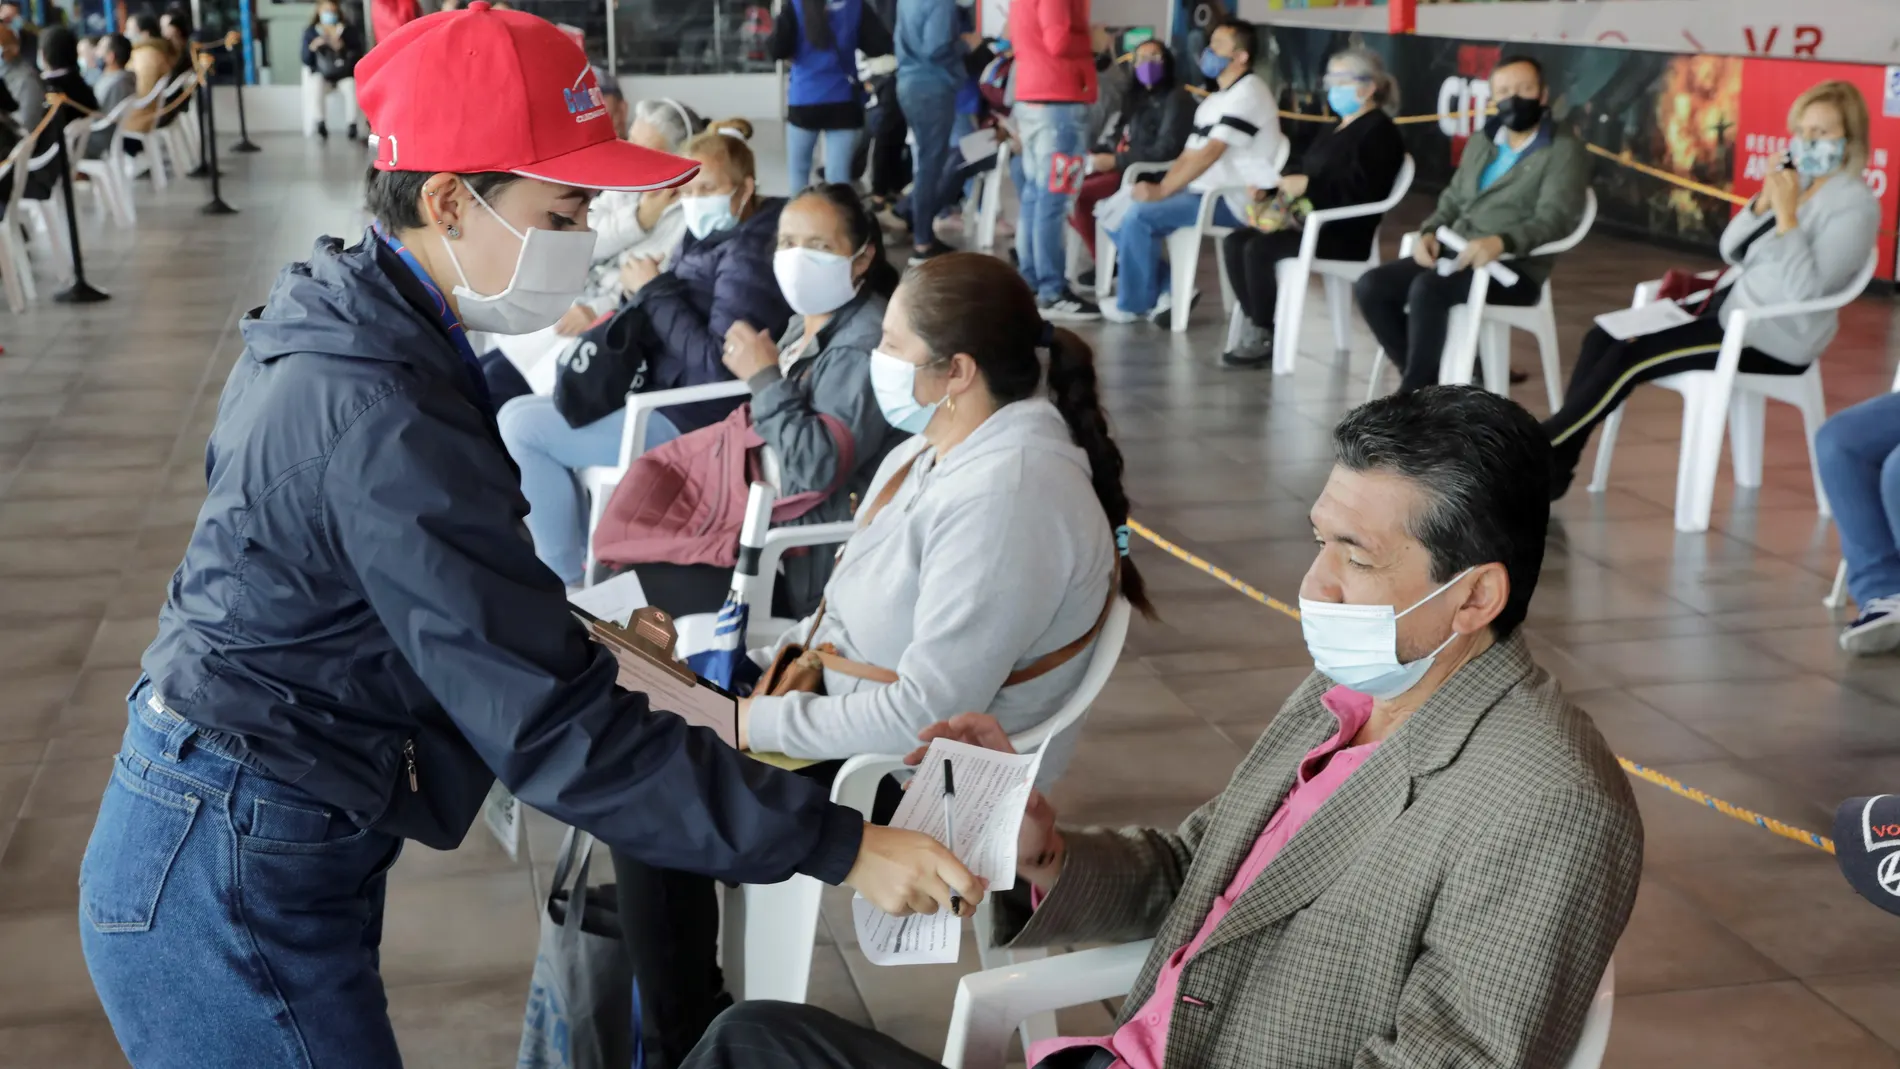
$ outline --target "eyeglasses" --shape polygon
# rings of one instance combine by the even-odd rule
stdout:
[[[1373,81],[1371,77],[1359,74],[1335,73],[1328,72],[1322,80],[1325,87],[1348,86],[1358,83],[1364,83]]]

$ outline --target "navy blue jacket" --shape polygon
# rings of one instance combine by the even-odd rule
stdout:
[[[228,377],[207,451],[208,493],[142,665],[165,703],[182,716],[357,822],[445,849],[460,843],[496,775],[523,801],[652,864],[750,882],[774,882],[799,872],[838,883],[853,864],[863,829],[857,813],[829,802],[820,784],[762,765],[615,684],[616,662],[571,617],[559,580],[537,561],[522,521],[527,507],[494,422],[417,279],[377,238],[350,247],[322,238],[308,261],[285,268],[267,304],[241,323],[247,348]]]
[[[729,380],[732,376],[721,361],[726,332],[735,321],[743,320],[770,337],[780,335],[793,315],[778,286],[773,267],[778,219],[786,200],[768,197],[740,224],[699,238],[686,234],[673,267],[644,286],[631,299],[645,311],[658,349],[648,355],[648,376],[642,390],[651,391]],[[664,413],[683,433],[723,420],[743,399],[739,398],[669,408]]]

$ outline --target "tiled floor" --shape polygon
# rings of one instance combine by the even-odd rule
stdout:
[[[222,378],[237,354],[236,315],[262,299],[279,264],[302,255],[318,232],[354,232],[361,163],[345,148],[269,138],[265,155],[227,160],[236,218],[199,216],[200,184],[143,192],[137,235],[86,232],[89,265],[113,302],[77,310],[45,303],[0,324],[0,742],[0,1068],[122,1066],[77,954],[74,876],[155,607],[202,495],[202,447]],[[1819,521],[1793,414],[1771,407],[1767,485],[1753,494],[1722,487],[1709,535],[1676,536],[1670,522],[1678,410],[1675,396],[1648,389],[1633,401],[1610,492],[1595,498],[1578,489],[1560,507],[1529,629],[1539,656],[1589,710],[1619,752],[1741,805],[1823,832],[1840,797],[1900,786],[1900,660],[1846,661],[1832,645],[1835,622],[1819,604],[1837,559],[1831,527]],[[1900,923],[1853,897],[1827,857],[1638,783],[1648,834],[1648,875],[1621,951],[1610,1067],[1895,1067],[1900,1058]],[[1140,520],[1272,594],[1290,596],[1311,555],[1304,512],[1328,469],[1326,428],[1362,395],[1373,348],[1363,332],[1342,364],[1316,315],[1295,377],[1228,373],[1216,367],[1217,315],[1204,308],[1185,338],[1141,326],[1093,330]],[[1146,546],[1136,549],[1165,621],[1138,625],[1055,801],[1073,820],[1174,822],[1218,789],[1308,664],[1296,626]],[[456,853],[409,849],[393,879],[384,960],[398,1032],[413,1067],[510,1066],[535,934],[535,880],[478,832]],[[815,999],[930,1052],[939,1049],[957,968],[874,970],[854,950],[838,898],[815,967]],[[1591,314],[1625,302],[1632,283],[1683,261],[1681,255],[1600,236],[1562,264],[1556,283],[1567,353]],[[1884,390],[1892,378],[1895,318],[1885,297],[1855,303],[1825,364],[1832,408]],[[545,867],[554,829],[534,822],[528,852]],[[1073,1013],[1072,1028],[1101,1028],[1103,1007]],[[1543,386],[1534,378],[1518,397],[1541,413]]]

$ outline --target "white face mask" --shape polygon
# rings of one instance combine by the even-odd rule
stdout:
[[[461,282],[453,288],[461,320],[467,329],[505,335],[530,334],[554,325],[585,291],[597,236],[593,230],[559,231],[531,228],[524,234],[505,221],[483,198],[464,182],[464,187],[492,217],[522,242],[508,286],[498,293],[484,296],[471,289],[454,247],[445,234],[443,241]]]
[[[844,306],[855,296],[857,284],[852,275],[852,258],[821,250],[808,248],[779,249],[774,256],[774,273],[788,306],[797,314],[807,316],[828,314]]]
[[[870,376],[875,399],[889,426],[913,434],[920,434],[926,429],[942,400],[927,405],[919,403],[915,397],[915,380],[918,366],[881,350],[873,350],[870,361]]]
[[[740,221],[731,207],[731,194],[712,194],[699,196],[681,196],[680,202],[688,230],[697,239],[703,240],[711,234],[734,226]]]
[[[1427,656],[1402,664],[1397,655],[1397,619],[1438,596],[1473,569],[1467,569],[1400,613],[1389,605],[1357,605],[1312,601],[1302,596],[1299,600],[1303,634],[1317,669],[1337,683],[1378,700],[1393,698],[1411,689],[1430,669],[1437,655],[1458,636],[1456,631]]]

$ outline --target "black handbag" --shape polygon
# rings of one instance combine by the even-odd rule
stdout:
[[[327,44],[320,44],[314,49],[312,54],[317,74],[332,85],[353,77],[355,57],[349,54],[347,49],[340,50]]]
[[[557,371],[552,397],[554,406],[570,426],[577,428],[589,425],[623,408],[628,394],[642,390],[648,381],[652,334],[648,318],[641,307],[629,303],[589,328],[557,358]]]

